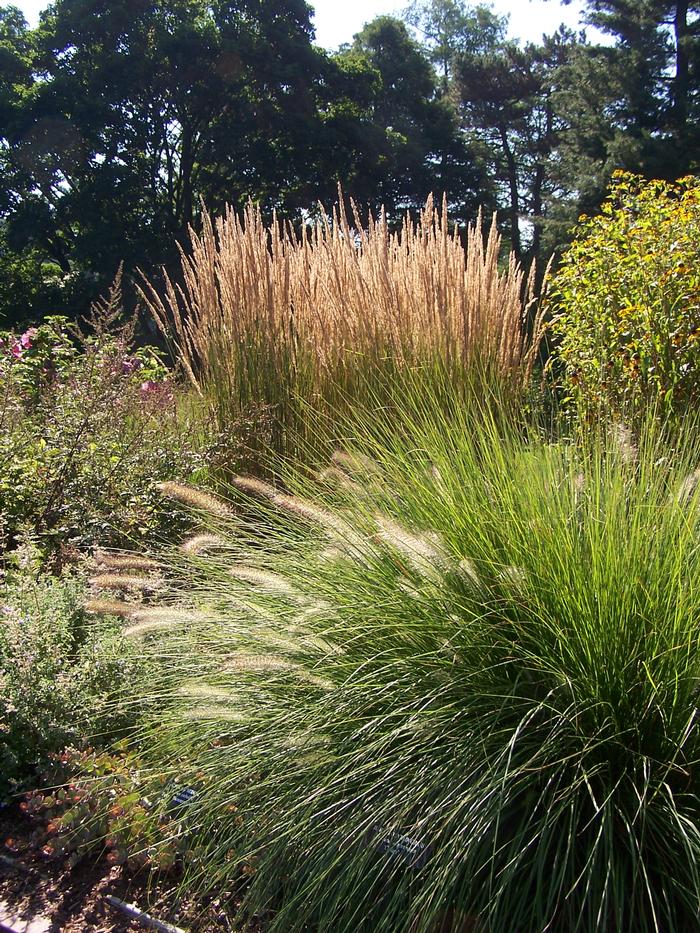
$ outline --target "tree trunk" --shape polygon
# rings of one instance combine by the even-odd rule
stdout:
[[[517,258],[521,259],[521,243],[519,221],[519,198],[517,168],[516,160],[509,142],[506,127],[502,124],[499,128],[499,133],[506,162],[510,197],[510,206],[509,210],[510,224],[511,248]]]
[[[673,133],[679,145],[684,145],[687,137],[688,101],[690,91],[689,42],[688,14],[689,0],[679,0],[675,4],[674,20],[675,72],[672,89],[672,123]]]

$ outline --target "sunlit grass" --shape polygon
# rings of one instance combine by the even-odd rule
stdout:
[[[534,304],[534,267],[529,277],[513,256],[504,257],[496,224],[483,231],[481,218],[464,230],[450,223],[446,203],[438,210],[430,200],[416,222],[407,216],[400,230],[392,232],[384,215],[364,221],[356,211],[349,218],[342,209],[299,231],[275,222],[268,226],[251,204],[241,217],[230,210],[216,221],[205,214],[201,233],[192,232],[178,281],[166,276],[163,292],[145,283],[141,294],[193,386],[209,404],[221,429],[250,422],[249,440],[285,454],[298,454],[299,441],[309,439],[304,411],[309,404],[337,413],[342,398],[364,401],[368,385],[377,375],[439,360],[456,385],[477,360],[496,372],[504,388],[519,394],[532,375],[542,333],[542,319]]]
[[[160,676],[146,686],[162,704],[141,735],[155,768],[199,789],[186,821],[196,857],[187,870],[189,885],[228,888],[241,883],[247,910],[272,909],[272,930],[419,931],[474,929],[488,931],[662,931],[695,929],[698,923],[700,845],[697,710],[700,579],[698,491],[692,476],[700,457],[693,431],[672,447],[653,426],[636,440],[619,427],[582,439],[543,432],[482,399],[435,400],[423,382],[406,379],[393,407],[369,405],[336,429],[343,446],[321,477],[287,471],[284,491],[240,481],[231,492],[233,519],[217,508],[201,517],[214,541],[186,548],[170,561],[178,579],[171,622],[135,634],[160,662]]]

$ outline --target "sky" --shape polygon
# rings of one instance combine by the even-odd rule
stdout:
[[[378,15],[397,13],[407,5],[407,0],[308,0],[316,12],[315,16],[316,40],[319,45],[332,49],[347,41],[368,22]],[[574,0],[569,6],[563,6],[555,0],[492,0],[492,5],[499,14],[510,14],[510,33],[512,37],[537,42],[545,32],[552,33],[562,21],[572,28],[578,27],[582,0]],[[37,24],[39,11],[47,5],[46,0],[8,0],[21,9],[32,26]]]
[[[344,42],[350,41],[353,35],[367,22],[380,14],[397,14],[408,5],[408,0],[307,0],[315,10],[316,41],[320,45],[330,48],[336,48]],[[576,0],[568,6],[562,6],[555,0],[492,0],[491,4],[497,13],[510,15],[510,36],[531,41],[539,41],[544,33],[553,33],[562,22],[573,28],[579,27],[579,15],[583,4]],[[467,5],[477,5],[477,0],[472,4]]]

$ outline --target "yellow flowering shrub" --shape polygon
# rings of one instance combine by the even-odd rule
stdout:
[[[568,394],[589,413],[596,410],[632,413],[651,403],[662,413],[682,411],[700,396],[700,178],[686,177],[670,184],[618,171],[599,215],[580,219],[577,235],[551,282],[549,303],[553,318],[551,328],[557,338],[555,356],[560,361]]]

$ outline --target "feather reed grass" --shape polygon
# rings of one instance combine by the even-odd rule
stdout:
[[[502,241],[494,220],[483,237],[481,216],[464,231],[450,225],[446,202],[437,207],[430,198],[417,219],[406,216],[400,229],[393,232],[383,211],[364,224],[353,204],[351,218],[341,206],[298,231],[274,219],[269,226],[251,203],[240,216],[230,208],[217,220],[205,213],[201,232],[190,230],[189,249],[181,249],[181,275],[178,280],[165,275],[163,292],[144,280],[140,293],[157,324],[170,341],[193,387],[212,402],[221,424],[226,427],[260,406],[274,415],[273,443],[281,452],[304,431],[304,403],[318,406],[365,392],[360,372],[443,360],[457,374],[477,363],[490,369],[503,384],[519,392],[530,380],[542,335],[542,313],[535,310],[534,269],[528,277],[512,255],[502,266]]]

